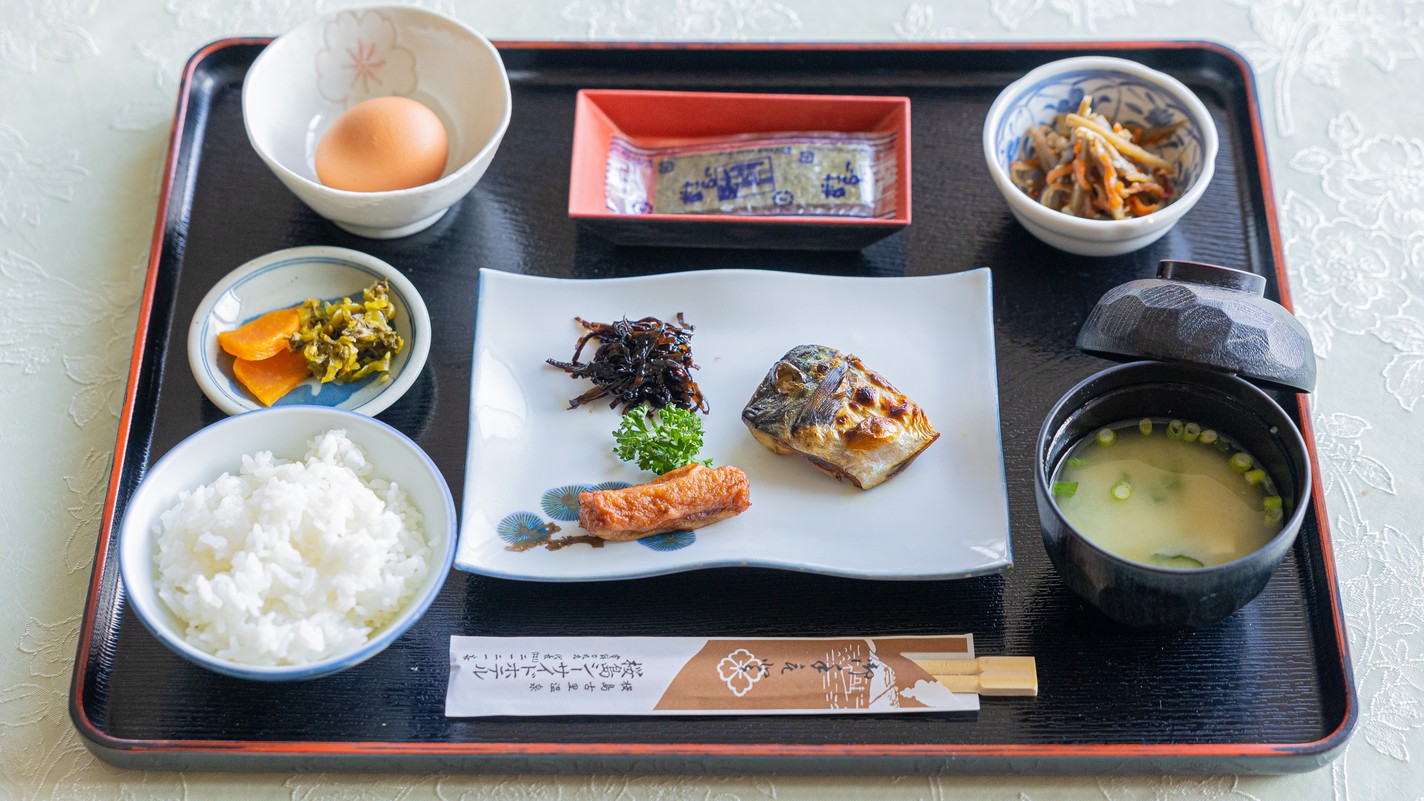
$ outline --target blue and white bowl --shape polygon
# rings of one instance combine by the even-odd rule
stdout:
[[[363,290],[379,279],[387,279],[397,315],[391,325],[406,343],[393,358],[388,375],[375,375],[347,384],[310,379],[274,403],[274,407],[300,405],[326,406],[374,415],[386,409],[410,389],[426,363],[431,341],[431,326],[426,306],[413,284],[390,264],[360,251],[326,246],[307,246],[272,252],[245,263],[219,281],[200,302],[190,327],[187,345],[190,367],[202,392],[228,415],[264,408],[235,377],[232,358],[217,344],[217,335],[274,310],[297,306],[310,296],[331,302],[347,296],[359,302]]]
[[[1016,219],[1035,237],[1056,248],[1079,255],[1110,256],[1133,252],[1158,240],[1199,201],[1213,175],[1219,137],[1206,107],[1185,85],[1170,76],[1129,60],[1107,57],[1079,57],[1052,62],[1034,70],[1007,87],[990,107],[983,130],[983,149],[990,173]],[[1153,149],[1174,165],[1175,198],[1163,208],[1145,216],[1123,220],[1094,220],[1079,218],[1041,205],[1012,183],[1008,165],[1030,152],[1026,132],[1035,125],[1050,124],[1059,113],[1076,110],[1083,96],[1092,96],[1094,109],[1115,122],[1151,127],[1186,121],[1171,137]]]
[[[441,590],[453,563],[457,536],[456,515],[449,487],[438,467],[416,443],[394,428],[372,418],[342,410],[321,407],[301,406],[257,411],[230,417],[201,429],[171,449],[149,469],[128,502],[119,531],[119,562],[128,607],[160,642],[185,659],[213,671],[238,678],[259,681],[297,681],[329,675],[359,664],[385,650],[422,617]],[[274,666],[246,664],[218,657],[191,644],[183,637],[184,625],[160,597],[156,584],[156,532],[162,513],[177,504],[180,494],[217,479],[223,472],[237,473],[243,455],[270,450],[277,458],[300,459],[312,438],[332,429],[344,429],[348,438],[363,449],[372,468],[372,476],[397,484],[420,513],[431,560],[426,575],[405,607],[361,646],[312,663]]]

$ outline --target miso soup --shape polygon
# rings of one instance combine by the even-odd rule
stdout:
[[[1233,561],[1259,549],[1282,529],[1283,502],[1271,480],[1255,459],[1219,432],[1193,422],[1146,418],[1114,424],[1091,434],[1073,446],[1059,463],[1051,484],[1054,500],[1066,519],[1093,544],[1124,558],[1151,565],[1174,568],[1208,567]]]

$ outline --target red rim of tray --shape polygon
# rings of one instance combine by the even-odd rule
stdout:
[[[95,563],[80,633],[70,700],[71,721],[94,748],[130,753],[241,754],[295,757],[333,755],[475,756],[700,757],[909,757],[943,759],[986,758],[1091,758],[1110,760],[1132,757],[1296,757],[1329,754],[1344,746],[1358,714],[1321,477],[1309,406],[1304,396],[1297,396],[1300,425],[1314,470],[1313,505],[1319,525],[1322,565],[1327,578],[1333,633],[1347,685],[1344,714],[1336,728],[1316,741],[1279,743],[1118,744],[1114,743],[1052,744],[861,743],[816,745],[794,744],[485,742],[273,741],[138,739],[117,738],[100,729],[85,711],[84,694],[98,598],[107,562],[114,514],[137,400],[136,391],[160,263],[168,210],[175,190],[174,180],[195,69],[208,55],[232,46],[269,44],[271,36],[223,39],[199,49],[187,63],[180,86],[148,268],[137,323],[137,330],[102,516]],[[564,49],[831,51],[894,50],[903,51],[1038,51],[1164,49],[1196,49],[1214,52],[1230,60],[1243,74],[1266,215],[1267,229],[1283,306],[1292,308],[1254,74],[1243,56],[1225,45],[1207,41],[920,43],[885,45],[850,43],[749,44],[745,43],[612,43],[512,41],[494,43],[499,50]]]

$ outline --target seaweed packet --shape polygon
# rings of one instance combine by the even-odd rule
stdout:
[[[656,147],[644,147],[618,136],[610,142],[606,179],[607,209],[620,214],[820,215],[889,218],[896,215],[895,131],[876,133],[792,132],[709,138]]]

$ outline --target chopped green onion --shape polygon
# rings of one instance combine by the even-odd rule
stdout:
[[[1058,481],[1054,481],[1052,485],[1052,491],[1055,497],[1069,498],[1074,496],[1079,486],[1079,482]]]
[[[1152,564],[1163,567],[1179,569],[1187,569],[1200,568],[1204,567],[1204,563],[1191,557],[1183,555],[1170,555],[1158,553],[1154,553],[1150,558]]]
[[[1220,438],[1214,443],[1214,447],[1221,453],[1226,454],[1230,452],[1232,448],[1231,444],[1225,437]]]
[[[1272,525],[1281,521],[1283,517],[1283,505],[1281,496],[1266,496],[1263,500],[1263,506],[1265,511],[1264,518],[1265,525]]]
[[[1138,424],[1138,428],[1143,435],[1150,435],[1153,431],[1153,421],[1149,418],[1142,418]]]
[[[1098,431],[1096,435],[1096,440],[1099,445],[1104,447],[1113,445],[1116,439],[1116,432],[1109,428],[1103,428]]]
[[[1184,430],[1184,422],[1178,419],[1174,419],[1169,422],[1167,429],[1167,437],[1174,441],[1179,441],[1182,439]]]
[[[1258,468],[1246,471],[1243,476],[1247,482],[1252,485],[1260,485],[1265,481],[1266,475],[1265,471]]]
[[[1244,473],[1252,467],[1253,461],[1249,455],[1243,452],[1238,452],[1230,457],[1229,463],[1233,470]]]
[[[1197,441],[1201,433],[1201,428],[1199,424],[1192,422],[1185,425],[1183,432],[1183,441],[1188,442],[1193,442]]]
[[[1131,485],[1125,481],[1121,481],[1111,486],[1110,493],[1112,498],[1119,501],[1124,501],[1130,499],[1132,492]]]
[[[1212,445],[1218,442],[1218,433],[1212,429],[1206,429],[1201,432],[1199,439],[1200,442],[1205,445]]]
[[[1086,459],[1074,457],[1068,459],[1066,462],[1066,466],[1070,468],[1081,468],[1087,465]]]

